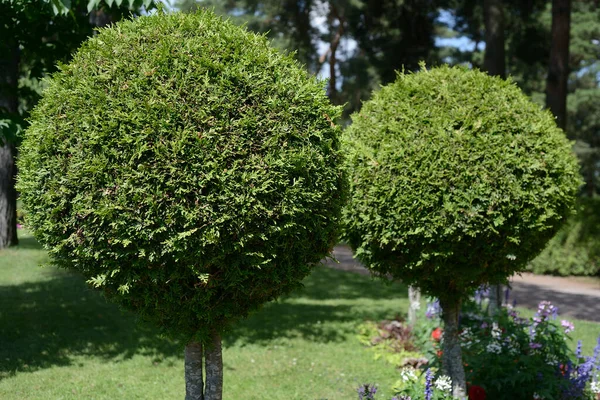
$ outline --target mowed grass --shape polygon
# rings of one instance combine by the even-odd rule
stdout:
[[[134,316],[120,310],[86,285],[80,276],[51,266],[39,267],[48,261],[45,251],[24,231],[20,231],[21,241],[18,247],[0,251],[0,399],[184,399],[183,349],[181,344],[158,335],[154,328],[137,324]],[[365,320],[380,320],[404,311],[407,307],[406,288],[399,284],[386,285],[362,276],[318,266],[304,282],[304,289],[268,305],[248,319],[238,324],[234,330],[224,337],[224,399],[253,399],[352,399],[356,397],[355,387],[362,383],[378,383],[384,398],[391,398],[391,386],[399,378],[396,369],[382,360],[375,360],[371,351],[362,347],[356,338],[356,327]]]
[[[184,399],[183,349],[181,344],[158,335],[156,329],[136,323],[135,316],[121,311],[87,286],[81,276],[49,266],[40,267],[48,262],[45,251],[25,231],[21,231],[21,244],[16,248],[0,251],[0,399]],[[390,318],[407,309],[406,288],[398,284],[387,285],[363,276],[319,266],[304,282],[304,289],[267,306],[235,327],[224,339],[225,400],[268,399],[356,399],[355,387],[362,383],[378,383],[382,399],[391,398],[391,386],[399,378],[397,369],[381,360],[374,360],[374,353],[360,345],[356,337],[356,326],[364,321]],[[575,347],[577,340],[582,339],[584,354],[591,355],[600,331],[600,324],[584,321],[575,321],[576,328],[571,346]],[[533,312],[522,310],[528,317]]]

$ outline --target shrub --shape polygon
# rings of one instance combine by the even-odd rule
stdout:
[[[523,270],[529,261],[539,253],[569,215],[581,180],[578,174],[578,163],[562,131],[557,127],[551,114],[530,101],[513,83],[465,68],[445,66],[412,74],[400,73],[394,83],[384,87],[353,116],[353,122],[344,135],[350,179],[350,201],[344,212],[345,239],[355,250],[356,256],[376,274],[388,276],[419,287],[427,294],[440,298],[446,323],[448,354],[446,369],[455,369],[457,375],[448,372],[460,385],[462,365],[455,356],[461,354],[457,344],[457,318],[461,299],[483,283],[500,283],[515,272]]]
[[[581,198],[577,207],[577,214],[571,217],[567,222],[549,242],[546,248],[528,265],[528,269],[536,274],[569,275],[600,275],[600,200],[593,198]]]
[[[85,42],[70,64],[62,66],[49,82],[43,98],[35,110],[21,150],[19,188],[28,216],[28,225],[57,265],[79,271],[107,297],[171,333],[207,343],[237,320],[268,301],[294,289],[335,243],[345,180],[340,170],[339,129],[331,122],[341,111],[328,103],[323,84],[307,74],[291,55],[282,55],[270,47],[265,37],[248,32],[204,10],[195,14],[152,15],[120,23]]]

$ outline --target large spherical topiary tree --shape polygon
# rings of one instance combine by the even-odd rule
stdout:
[[[270,47],[265,37],[248,32],[204,10],[194,14],[152,15],[117,24],[86,42],[71,61],[50,79],[42,100],[32,114],[31,123],[20,151],[18,187],[27,212],[29,226],[57,265],[79,271],[112,300],[162,328],[167,333],[186,338],[186,381],[188,398],[220,399],[220,335],[235,321],[273,299],[300,286],[300,282],[335,244],[345,182],[340,166],[339,129],[331,122],[340,112],[328,102],[323,83],[308,75],[291,55],[283,55]],[[202,376],[203,349],[207,367],[205,388]]]
[[[577,161],[563,132],[557,127],[551,114],[529,100],[513,83],[489,76],[476,70],[447,66],[410,74],[399,74],[395,82],[383,88],[352,118],[353,122],[344,135],[350,181],[350,201],[344,212],[346,241],[354,248],[357,257],[375,273],[400,279],[440,299],[445,325],[443,363],[446,373],[453,378],[455,395],[464,395],[465,381],[457,335],[458,315],[462,299],[481,284],[505,282],[510,275],[525,268],[528,261],[538,254],[570,213],[580,182]]]

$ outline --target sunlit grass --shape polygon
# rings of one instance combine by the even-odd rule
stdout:
[[[184,397],[182,345],[158,336],[154,328],[136,325],[134,316],[119,310],[86,285],[81,277],[51,266],[39,267],[49,261],[45,253],[30,236],[21,230],[21,246],[0,252],[0,399],[180,399]],[[361,346],[356,339],[356,327],[366,319],[379,320],[402,312],[407,308],[406,288],[400,285],[386,285],[359,275],[318,267],[305,281],[305,289],[266,307],[239,325],[224,338],[225,399],[351,399],[356,396],[354,388],[365,382],[377,382],[384,394],[391,394],[391,387],[397,378],[395,367],[373,358],[373,353]]]

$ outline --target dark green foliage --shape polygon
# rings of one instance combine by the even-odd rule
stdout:
[[[580,198],[577,214],[571,217],[568,221],[548,243],[547,247],[530,264],[528,269],[537,274],[572,275],[600,275],[600,199]]]
[[[339,129],[331,122],[340,112],[327,101],[323,83],[309,76],[291,57],[271,49],[264,37],[252,34],[205,11],[192,14],[155,15],[120,23],[86,42],[69,65],[64,65],[49,82],[44,97],[35,110],[21,150],[19,187],[27,214],[27,224],[48,250],[55,264],[80,271],[110,298],[170,332],[205,339],[209,330],[222,331],[229,323],[293,288],[334,245],[345,182],[340,172]]]
[[[427,293],[452,301],[481,284],[502,282],[538,254],[569,214],[580,182],[577,161],[565,136],[556,126],[551,115],[532,102],[513,84],[475,70],[442,67],[413,74],[399,74],[395,83],[384,87],[353,118],[353,123],[344,134],[352,190],[350,201],[344,213],[346,224],[345,238],[356,251],[356,256],[376,273],[393,277],[418,286]]]

